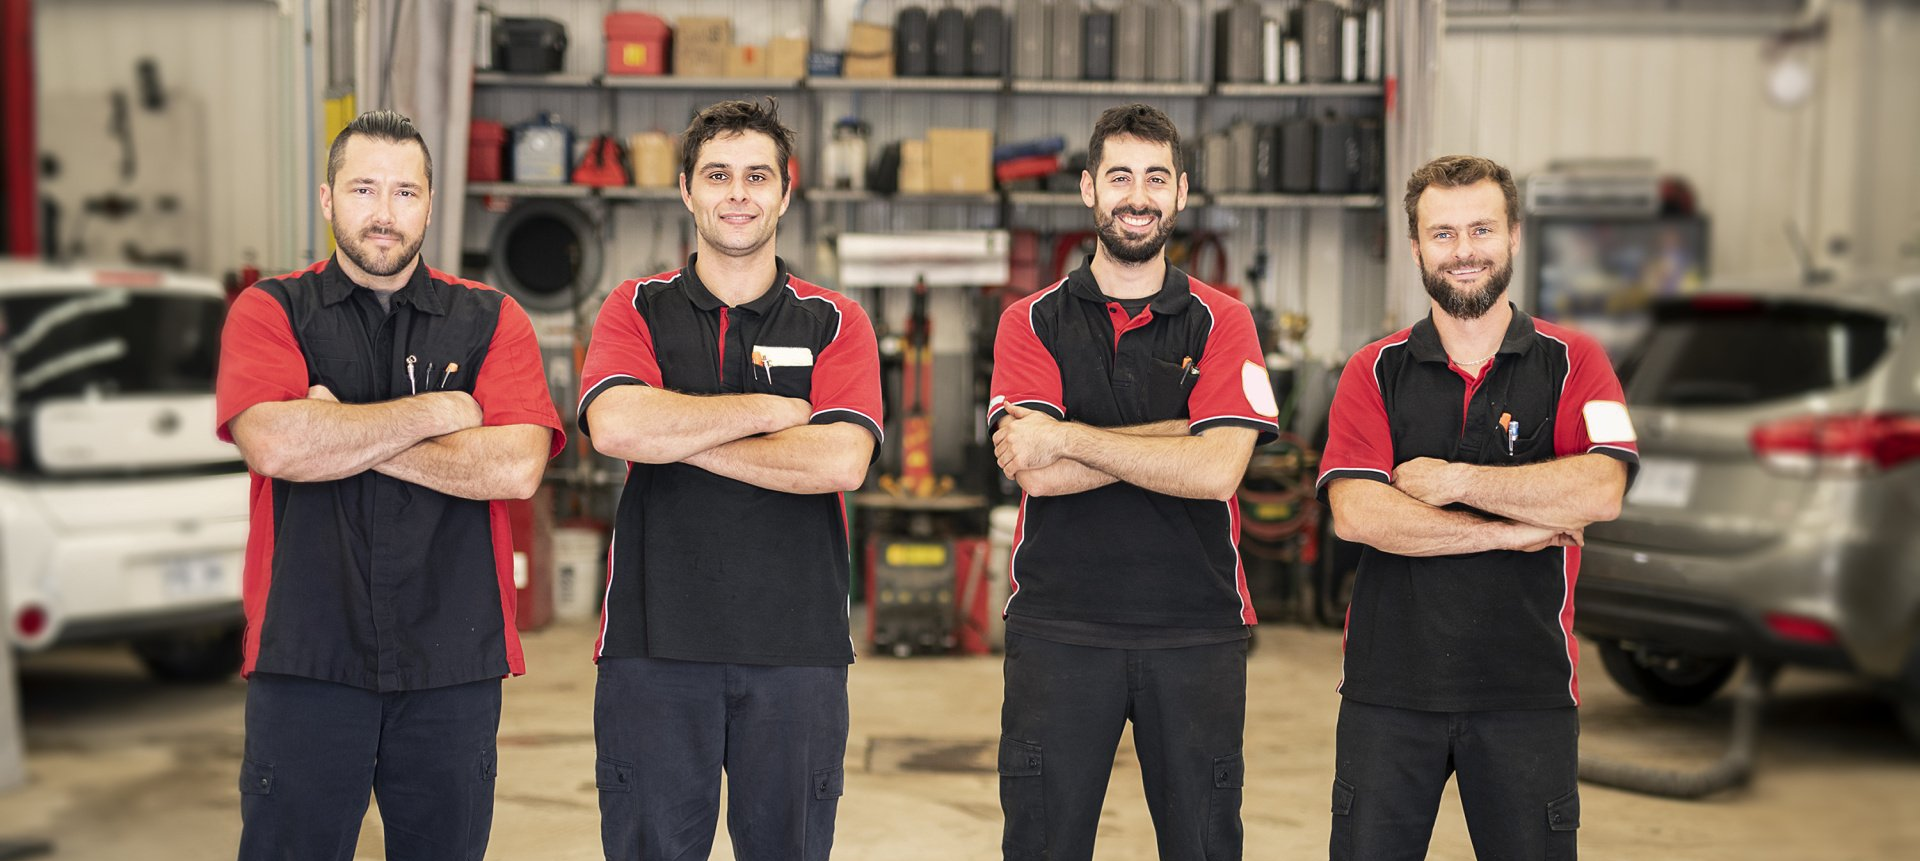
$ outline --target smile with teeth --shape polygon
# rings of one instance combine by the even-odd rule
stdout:
[[[1139,228],[1143,228],[1151,225],[1155,220],[1155,216],[1149,215],[1121,214],[1117,216],[1118,220],[1130,227]]]
[[[1458,268],[1446,270],[1450,275],[1460,278],[1470,277],[1479,274],[1485,270],[1485,266],[1474,266],[1476,267]]]
[[[721,220],[730,224],[744,224],[750,222],[755,216],[749,213],[727,213],[720,216]]]

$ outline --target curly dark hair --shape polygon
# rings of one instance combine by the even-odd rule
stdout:
[[[794,132],[779,121],[777,100],[766,96],[764,104],[756,101],[732,100],[716,103],[698,112],[690,122],[681,139],[683,165],[682,174],[690,177],[695,171],[697,157],[702,146],[716,137],[753,131],[763,133],[773,140],[777,155],[777,165],[784,188],[791,190],[791,179],[788,169],[794,146]]]
[[[1126,136],[1149,142],[1169,144],[1172,152],[1173,166],[1176,175],[1181,172],[1181,143],[1177,128],[1164,112],[1150,105],[1135,103],[1110,108],[1103,112],[1096,122],[1087,148],[1088,170],[1097,175],[1106,139],[1111,137]]]

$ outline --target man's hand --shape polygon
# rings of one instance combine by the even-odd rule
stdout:
[[[1045,413],[1008,403],[1005,417],[1000,423],[993,436],[996,458],[1001,469],[1012,480],[1019,472],[1047,467],[1060,459],[1067,445],[1068,426]]]
[[[1519,545],[1513,548],[1522,552],[1534,552],[1553,547],[1577,547],[1584,546],[1583,530],[1562,531],[1520,523],[1511,524],[1520,530]]]
[[[1402,463],[1394,470],[1391,483],[1394,488],[1419,501],[1435,507],[1444,507],[1460,500],[1464,471],[1455,464],[1434,458],[1422,457]]]
[[[770,394],[758,396],[764,398],[767,412],[767,428],[764,433],[773,433],[808,424],[812,418],[813,408],[809,401],[802,399]]]
[[[310,387],[307,397],[311,399],[334,403],[339,403],[338,399],[325,385],[315,385]]]

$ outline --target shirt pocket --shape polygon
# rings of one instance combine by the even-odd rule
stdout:
[[[815,351],[808,347],[766,345],[756,344],[752,347],[748,369],[748,392],[753,393],[764,393],[812,401],[812,378],[815,368]]]
[[[1189,417],[1188,400],[1195,379],[1194,364],[1191,360],[1177,362],[1154,358],[1150,360],[1146,389],[1147,421],[1164,421]]]

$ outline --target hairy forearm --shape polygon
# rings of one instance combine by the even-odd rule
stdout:
[[[1020,471],[1013,477],[1024,491],[1033,496],[1055,496],[1075,494],[1098,488],[1119,481],[1115,476],[1072,459],[1061,459],[1045,467]],[[1135,436],[1183,437],[1188,435],[1188,423],[1183,420],[1166,421],[1132,426],[1109,428],[1112,433]]]
[[[1579,530],[1591,523],[1617,518],[1625,487],[1626,467],[1622,462],[1600,454],[1585,454],[1516,467],[1451,464],[1457,476],[1450,484],[1455,490],[1452,500],[1499,517],[1559,530]]]
[[[761,394],[694,396],[646,386],[625,386],[602,393],[589,408],[588,420],[594,447],[599,453],[637,463],[674,463],[714,447],[751,436],[783,430],[804,422],[804,412],[793,399]]]
[[[474,428],[422,441],[372,468],[377,472],[453,496],[474,500],[523,499],[533,496],[543,474],[552,431],[534,424]]]
[[[1551,537],[1550,531],[1534,526],[1484,518],[1472,514],[1437,508],[1412,498],[1386,484],[1364,479],[1340,479],[1328,488],[1336,535],[1347,541],[1369,545],[1381,551],[1403,556],[1422,557],[1472,553],[1493,550],[1518,549]]]
[[[1200,435],[1167,436],[1151,434],[1123,433],[1077,424],[1069,426],[1067,440],[1062,456],[1126,482],[1156,492],[1187,498],[1224,500],[1231,497],[1241,482],[1257,433],[1247,428],[1219,427]]]
[[[875,442],[865,429],[848,423],[798,426],[764,436],[728,442],[687,457],[683,462],[710,472],[770,490],[798,494],[830,493],[856,490],[863,482]]]
[[[235,417],[229,425],[236,443],[249,466],[255,473],[277,479],[300,482],[330,481],[361,473],[426,439],[463,429],[462,418],[431,399],[442,396],[437,393],[369,404],[341,404],[328,399],[310,398],[257,404]]]

